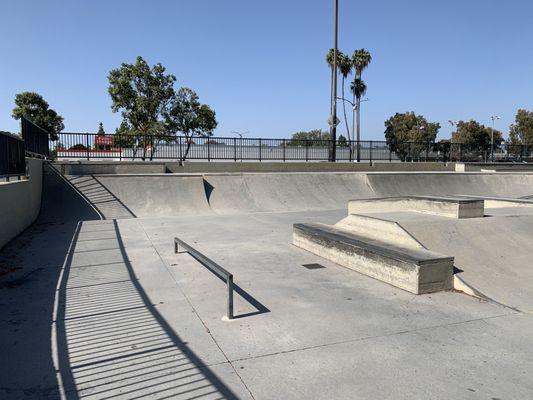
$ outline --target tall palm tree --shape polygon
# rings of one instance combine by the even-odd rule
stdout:
[[[365,83],[364,82],[364,81],[359,78],[355,78],[353,82],[351,84],[350,88],[353,94],[356,98],[360,98],[364,96],[366,93],[367,88]]]
[[[355,51],[352,56],[352,60],[355,70],[355,79],[353,84],[352,82],[352,86],[353,99],[356,106],[355,107],[354,113],[356,113],[356,118],[355,118],[357,125],[356,135],[356,139],[358,144],[357,149],[357,161],[360,161],[359,140],[360,142],[360,108],[361,98],[366,92],[366,86],[362,80],[362,73],[368,66],[371,62],[372,58],[370,54],[366,49],[363,48]],[[364,85],[364,91],[359,90],[355,90],[359,84],[356,83],[357,79]],[[356,94],[359,93],[359,96]]]
[[[346,112],[345,89],[345,81],[348,76],[352,71],[353,66],[352,61],[349,56],[345,55],[346,54],[341,54],[338,60],[339,71],[342,77],[342,97],[343,101],[342,102],[343,106],[344,118],[346,126],[347,136],[348,134],[348,140],[350,140],[350,131],[347,117]]]

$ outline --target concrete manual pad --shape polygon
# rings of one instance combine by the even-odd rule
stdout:
[[[348,201],[348,214],[355,214],[389,211],[407,211],[424,213],[460,219],[467,218],[479,218],[484,216],[484,203],[482,199],[471,199],[464,197],[448,197],[426,196],[407,196],[405,197],[393,197],[362,199],[356,199]]]

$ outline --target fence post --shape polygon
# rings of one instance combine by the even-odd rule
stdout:
[[[348,141],[349,145],[349,162],[352,162],[352,157],[353,145],[352,141]]]
[[[209,138],[205,139],[207,140],[207,157],[209,163],[210,160],[210,140]]]
[[[369,154],[370,164],[372,164],[372,152],[373,142],[371,139],[370,143]]]
[[[86,152],[87,160],[89,160],[89,133],[86,133]]]
[[[287,161],[286,160],[286,141],[287,140],[283,139],[283,162]]]
[[[426,145],[426,149],[425,162],[429,161],[428,160],[429,152],[429,140]]]
[[[392,149],[390,145],[388,145],[389,151],[389,161],[391,164],[392,160]]]
[[[233,142],[234,154],[234,162],[238,161],[237,160],[237,155],[236,138],[233,138]]]
[[[179,160],[183,159],[182,158],[182,137],[180,136],[178,136],[178,140],[179,154]]]
[[[308,162],[308,152],[309,144],[309,140],[305,139],[305,147],[306,151],[305,152],[306,158],[306,162]]]
[[[259,160],[261,163],[262,159],[262,141],[263,140],[259,139]]]

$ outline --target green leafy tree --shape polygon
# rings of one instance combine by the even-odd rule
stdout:
[[[407,159],[415,159],[419,158],[421,153],[427,149],[430,143],[434,141],[440,128],[440,124],[429,122],[421,115],[417,115],[413,112],[408,112],[404,113],[397,113],[385,121],[385,136],[387,144],[392,151],[403,161]]]
[[[49,133],[49,137],[53,141],[57,140],[60,132],[64,129],[63,118],[54,110],[50,108],[48,102],[46,102],[42,96],[34,92],[22,92],[15,95],[15,107],[12,112],[12,117],[18,120],[23,116]]]
[[[113,140],[114,145],[122,149],[132,149],[132,156],[134,160],[139,148],[137,144],[141,135],[140,133],[132,129],[126,120],[122,120],[120,126],[116,128]]]
[[[194,136],[207,137],[212,136],[217,126],[216,114],[208,105],[200,103],[198,96],[192,89],[186,88],[180,88],[172,102],[169,111],[166,116],[166,123],[171,131],[184,134],[187,146],[185,151],[182,155],[182,161],[184,161],[188,155]]]
[[[143,151],[142,160],[146,158],[147,149],[165,132],[164,125],[175,97],[174,83],[176,79],[174,75],[165,73],[165,69],[159,62],[151,68],[142,57],[137,57],[136,62],[132,64],[123,63],[120,68],[111,70],[108,76],[109,85],[108,90],[112,100],[112,112],[121,112],[123,118],[137,135]],[[155,152],[152,146],[151,160]]]
[[[331,139],[330,133],[320,130],[322,129],[315,129],[310,131],[300,131],[293,134],[291,140],[286,144],[289,146],[322,146],[327,145],[323,142]]]
[[[359,141],[361,140],[360,133],[360,111],[361,97],[365,95],[366,91],[366,84],[363,91],[359,90],[359,92],[353,89],[358,87],[357,81],[364,84],[362,80],[362,74],[364,70],[368,67],[372,60],[371,54],[365,49],[364,48],[354,51],[352,56],[352,60],[355,71],[355,79],[351,86],[352,90],[353,98],[356,108],[354,111],[357,115],[353,115],[353,120],[356,121],[356,140]],[[358,156],[359,158],[359,151]]]
[[[347,140],[345,136],[341,134],[338,139],[338,146],[341,147],[347,147],[348,145],[348,144]]]
[[[474,120],[468,121],[457,121],[456,130],[452,134],[453,142],[469,146],[484,147],[490,147],[491,141],[491,128],[485,126]],[[494,130],[494,142],[495,146],[499,146],[503,142],[503,137],[501,132],[497,130]]]
[[[510,128],[509,137],[509,143],[513,145],[533,145],[533,112],[523,109],[519,109],[516,114],[515,119],[515,123],[511,124]]]

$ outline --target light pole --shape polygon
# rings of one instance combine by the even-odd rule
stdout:
[[[361,150],[360,143],[360,137],[358,136],[356,143],[356,160],[354,161],[360,162],[360,148]],[[341,100],[346,102],[350,104],[351,105],[353,110],[356,111],[358,107],[358,105],[347,99],[341,97],[337,97],[338,100]],[[370,99],[366,98],[359,101],[359,108],[361,103],[366,101],[370,101]],[[352,144],[350,142],[350,148],[352,148]]]
[[[334,162],[336,161],[336,137],[337,115],[336,109],[337,91],[337,75],[338,41],[338,0],[334,0],[334,53],[333,68],[332,85],[331,112],[331,116],[329,120],[330,126],[330,134],[331,144],[329,157],[329,161]]]
[[[491,162],[494,162],[494,128],[495,120],[498,120],[502,117],[494,115],[492,116],[491,117],[492,122],[491,131]]]
[[[453,160],[453,131],[452,134],[450,136],[450,162],[454,161]],[[459,121],[448,120],[451,126],[455,128],[459,126],[458,125]]]
[[[240,161],[242,164],[242,157],[243,153],[242,152],[242,142],[243,136],[247,134],[248,132],[248,131],[241,133],[237,131],[232,131],[232,133],[238,135],[240,138]]]

